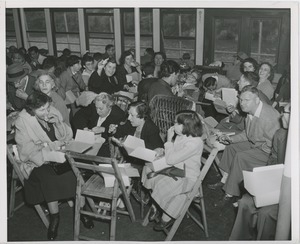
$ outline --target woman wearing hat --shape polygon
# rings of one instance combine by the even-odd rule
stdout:
[[[12,104],[13,108],[17,110],[21,110],[25,105],[25,102],[27,98],[33,91],[35,82],[35,78],[27,74],[29,73],[28,69],[24,69],[22,64],[20,63],[15,63],[7,67],[7,95],[8,101]]]

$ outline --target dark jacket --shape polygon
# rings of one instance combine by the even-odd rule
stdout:
[[[124,85],[128,83],[127,82],[126,76],[128,73],[124,66],[125,65],[120,65],[117,67],[116,76],[119,82],[121,87],[123,88]],[[131,67],[132,71],[132,73],[137,72],[138,72],[136,68],[135,67]]]
[[[101,76],[99,76],[97,72],[93,72],[88,82],[88,87],[89,91],[92,91],[98,94],[101,92],[105,92],[109,94],[112,94],[121,90],[121,86],[116,77],[115,76],[109,77],[105,74],[104,69],[101,74]]]
[[[74,116],[71,122],[71,124],[75,134],[77,129],[82,129],[86,127],[89,129],[91,129],[96,126],[99,118],[99,116],[97,113],[96,108],[94,103],[93,103],[88,106],[80,109]],[[106,157],[110,157],[110,153],[108,141],[109,134],[108,131],[110,124],[118,124],[125,119],[125,112],[115,105],[114,104],[110,113],[101,126],[105,128],[105,132],[103,134],[102,132],[102,137],[106,140],[105,142],[100,149],[97,155],[100,156]]]
[[[155,82],[153,82],[153,83],[149,88],[148,93],[148,97],[147,101],[150,102],[152,98],[156,95],[163,95],[170,96],[174,96],[173,92],[172,94],[171,86],[165,81],[161,79],[159,79]]]
[[[150,78],[146,78],[141,80],[138,85],[138,101],[143,101],[147,102],[147,97],[149,89],[153,83],[157,81],[158,79],[159,78],[152,77]]]

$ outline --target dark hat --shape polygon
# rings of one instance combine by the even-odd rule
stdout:
[[[28,69],[24,69],[22,64],[20,63],[16,63],[9,65],[7,68],[7,82],[14,82],[26,76],[29,72],[29,70]]]
[[[246,53],[242,52],[238,52],[235,56],[234,54],[234,57],[238,57],[243,60],[247,58],[249,58],[249,57]]]

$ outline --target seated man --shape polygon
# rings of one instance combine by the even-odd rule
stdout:
[[[114,100],[112,96],[106,93],[100,93],[95,99],[93,103],[86,107],[81,108],[75,115],[71,121],[74,132],[78,129],[87,129],[92,131],[96,134],[100,134],[106,141],[101,147],[97,155],[105,157],[111,157],[110,152],[108,139],[109,135],[109,128],[110,124],[118,124],[125,119],[125,112],[120,108],[116,105],[114,105]]]
[[[274,240],[275,236],[277,218],[278,214],[278,204],[271,205],[258,208],[255,207],[253,197],[246,193],[238,203],[238,210],[237,215],[229,240]],[[287,139],[289,119],[290,117],[290,104],[285,106],[281,119],[283,128],[276,131],[273,142],[272,151],[270,157],[268,161],[268,165],[279,164],[284,164]]]
[[[151,85],[159,79],[155,77],[154,76],[154,64],[150,63],[145,63],[147,64],[143,65],[142,70],[144,76],[142,80],[139,82],[137,90],[138,90],[138,101],[143,101],[147,102],[147,97],[148,91]]]
[[[7,98],[10,103],[15,110],[20,110],[24,108],[26,101],[28,96],[32,94],[34,90],[35,78],[29,75],[28,74],[28,69],[24,69],[23,65],[20,63],[15,63],[8,66],[7,71]]]
[[[225,182],[223,189],[226,193],[224,200],[232,199],[232,196],[239,196],[240,192],[239,185],[243,179],[242,170],[251,170],[255,167],[264,166],[266,165],[271,151],[273,137],[275,133],[280,127],[279,117],[280,117],[279,113],[271,106],[262,102],[259,97],[257,88],[250,86],[245,86],[241,91],[239,99],[240,105],[243,112],[248,113],[245,122],[245,129],[242,133],[229,137],[224,135],[219,138],[222,143],[231,145],[226,146],[219,166],[225,173],[223,176],[222,183],[217,183],[218,187]],[[214,188],[211,185],[210,188]]]

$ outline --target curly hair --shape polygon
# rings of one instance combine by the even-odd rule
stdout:
[[[26,101],[25,108],[25,109],[31,116],[35,116],[35,110],[40,108],[46,104],[52,102],[52,100],[50,97],[43,93],[39,91],[35,91],[30,95],[29,95]]]
[[[143,117],[145,120],[149,118],[149,108],[146,103],[138,101],[137,102],[133,102],[129,104],[128,108],[129,110],[132,106],[133,107],[135,108],[137,113],[137,117],[142,119]]]
[[[268,65],[270,68],[270,76],[268,78],[269,81],[272,82],[274,78],[274,74],[275,72],[273,66],[268,62],[264,62],[260,64],[259,69],[263,66],[261,65]]]

